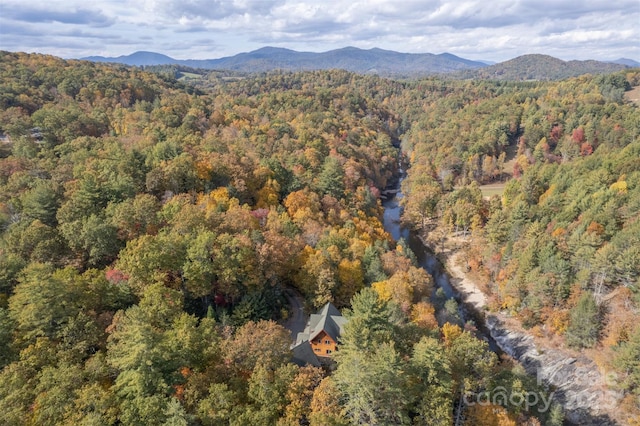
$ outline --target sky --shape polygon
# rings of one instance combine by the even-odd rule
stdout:
[[[0,50],[44,53],[66,58],[79,58],[92,55],[119,56],[142,50],[162,53],[177,59],[213,59],[270,46],[282,47],[302,51],[320,52],[350,46],[366,49],[377,48],[413,53],[450,53],[468,59],[500,62],[525,54],[542,53],[566,60],[579,59],[613,60],[623,57],[640,61],[640,0],[282,0],[0,0]]]

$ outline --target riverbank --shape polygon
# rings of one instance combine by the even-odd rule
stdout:
[[[464,271],[461,265],[462,250],[455,247],[450,247],[443,250],[434,250],[433,245],[429,244],[427,239],[421,236],[423,243],[433,251],[441,262],[445,267],[451,278],[452,285],[458,290],[463,302],[473,307],[476,311],[481,312],[486,311],[488,304],[488,300],[486,296],[482,291],[477,283],[471,278],[469,274]]]
[[[534,376],[542,383],[546,383],[552,392],[554,400],[563,406],[567,419],[571,424],[602,426],[609,425],[628,424],[625,419],[621,419],[617,409],[623,396],[622,392],[616,391],[611,382],[610,372],[601,371],[594,361],[580,352],[561,347],[547,336],[537,336],[522,327],[521,323],[515,318],[502,312],[490,312],[488,308],[488,296],[482,291],[482,287],[466,269],[463,261],[465,240],[460,238],[448,238],[436,244],[423,234],[419,237],[425,246],[429,247],[443,265],[450,276],[450,282],[460,295],[461,301],[474,309],[477,314],[482,316],[481,320],[502,351],[521,364],[529,374]]]

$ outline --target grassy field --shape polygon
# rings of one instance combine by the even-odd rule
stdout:
[[[480,186],[480,189],[484,198],[490,198],[494,195],[498,195],[501,196],[504,191],[505,185],[506,187],[506,182],[502,183],[494,183]]]
[[[181,76],[178,80],[180,81],[194,79],[198,79],[202,78],[202,75],[197,74],[193,73],[185,72],[180,72]]]

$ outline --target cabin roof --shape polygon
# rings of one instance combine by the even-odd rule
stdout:
[[[293,362],[302,366],[308,364],[316,366],[320,365],[319,359],[311,345],[311,341],[324,332],[329,336],[337,343],[347,319],[341,315],[340,311],[332,303],[328,303],[317,313],[310,316],[305,328],[302,332],[298,333],[295,344],[291,347],[293,354]]]
[[[293,354],[292,361],[296,364],[300,366],[304,366],[308,364],[317,367],[321,365],[317,356],[314,352],[311,346],[309,341],[307,340],[293,347],[292,350]]]
[[[316,314],[311,315],[303,332],[298,333],[296,341],[296,345],[297,345],[305,341],[311,341],[313,340],[324,331],[328,335],[336,342],[342,333],[344,325],[347,321],[333,304],[329,302]]]

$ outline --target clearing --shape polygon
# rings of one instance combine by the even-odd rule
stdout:
[[[506,182],[499,182],[495,183],[487,184],[479,187],[482,193],[483,197],[487,199],[492,197],[493,195],[497,195],[501,196],[503,194],[505,186],[506,186]]]
[[[638,105],[640,105],[640,86],[635,86],[632,90],[625,92],[624,96],[626,100],[628,100]]]
[[[516,162],[518,149],[518,144],[513,143],[505,148],[506,157],[503,169],[502,181],[498,182],[494,182],[480,186],[480,189],[484,198],[488,199],[495,195],[502,195],[507,182],[512,178],[514,166]]]

